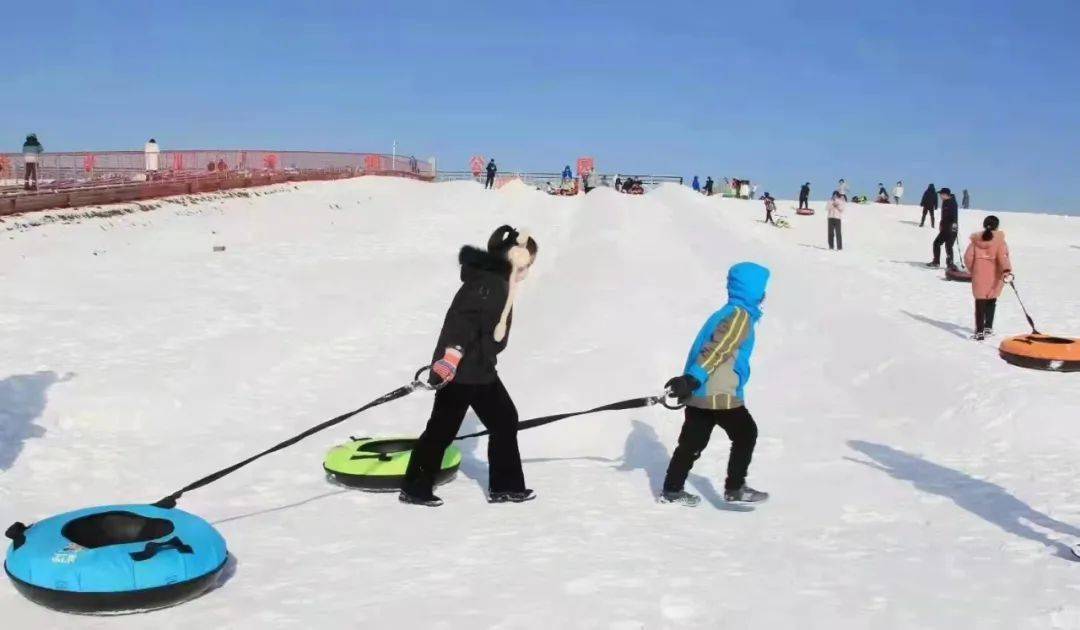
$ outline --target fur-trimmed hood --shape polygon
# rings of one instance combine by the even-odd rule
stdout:
[[[462,247],[459,253],[458,261],[461,266],[461,278],[463,282],[476,278],[478,274],[485,273],[497,276],[508,281],[512,270],[512,265],[505,255],[494,253],[472,246],[467,245]]]

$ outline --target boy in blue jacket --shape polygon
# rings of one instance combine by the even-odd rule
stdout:
[[[726,501],[748,503],[764,501],[769,496],[746,485],[745,480],[757,438],[757,426],[745,406],[744,389],[750,375],[750,359],[755,343],[755,325],[762,315],[761,309],[770,273],[768,269],[755,263],[743,262],[730,267],[727,281],[728,303],[708,319],[692,345],[683,374],[667,382],[668,390],[686,405],[684,423],[668,469],[659,502],[696,506],[701,498],[684,490],[684,484],[691,468],[708,444],[713,428],[718,425],[726,432],[731,442],[724,496]]]

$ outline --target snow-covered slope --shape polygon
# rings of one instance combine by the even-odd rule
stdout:
[[[417,435],[427,417],[430,395],[418,394],[350,421],[184,498],[181,506],[217,524],[238,562],[223,586],[196,601],[145,616],[102,619],[66,617],[26,602],[8,585],[0,586],[0,613],[7,627],[349,627],[374,619],[409,628],[1078,628],[1077,565],[1064,548],[1080,538],[1077,442],[1080,377],[1011,368],[997,357],[996,344],[971,342],[971,290],[925,268],[934,232],[916,227],[916,207],[852,206],[844,222],[844,252],[825,251],[825,218],[794,216],[791,202],[779,203],[793,229],[763,225],[761,203],[705,198],[673,185],[636,198],[600,189],[586,197],[554,198],[514,185],[489,193],[469,181],[434,185],[394,179],[365,179],[270,189],[260,196],[204,198],[199,204],[19,229],[40,216],[5,220],[0,245],[0,525],[91,505],[151,499],[398,386],[426,361],[458,277],[454,256],[462,243],[482,243],[503,222],[530,228],[541,244],[539,259],[519,299],[511,343],[500,368],[524,418],[656,393],[679,369],[700,323],[725,300],[725,269],[737,260],[757,260],[774,270],[748,397],[761,432],[750,481],[774,498],[751,512],[732,511],[720,499],[728,442],[718,430],[689,482],[708,499],[696,510],[654,503],[682,417],[660,408],[579,418],[521,434],[527,480],[541,498],[527,505],[486,505],[486,444],[471,439],[460,477],[440,491],[448,505],[436,510],[400,506],[395,498],[328,486],[320,468],[325,450],[350,435]],[[1023,297],[1042,329],[1080,336],[1080,218],[1002,213]],[[997,330],[1024,333],[1026,325],[1013,296],[1000,299]],[[977,229],[984,213],[962,212],[962,234]]]

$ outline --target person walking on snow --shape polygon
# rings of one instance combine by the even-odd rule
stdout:
[[[904,192],[903,182],[899,180],[893,190],[893,197],[895,205],[900,205]]]
[[[153,137],[144,145],[144,156],[145,162],[146,180],[149,181],[155,178],[159,170],[160,162],[160,148]]]
[[[938,196],[933,183],[930,183],[922,196],[920,204],[922,208],[922,217],[919,226],[924,227],[927,215],[929,213],[931,228],[935,227],[935,212],[938,208]]]
[[[810,193],[810,183],[806,182],[800,189],[799,196],[799,204],[798,208],[801,209],[805,208],[809,209],[808,201]]]
[[[953,251],[958,235],[958,208],[956,200],[949,188],[943,187],[938,194],[942,197],[941,214],[939,225],[939,232],[933,243],[933,260],[927,266],[935,268],[940,266],[940,254],[942,245],[946,245],[946,267],[950,270],[957,270],[954,263]]]
[[[700,192],[700,183],[697,175],[695,175],[694,177],[693,175],[692,186],[691,184],[692,188],[695,192]]]
[[[707,196],[712,196],[714,188],[714,182],[710,175],[708,176],[705,183],[704,187],[704,191]]]
[[[842,250],[842,240],[841,219],[846,206],[846,202],[840,191],[834,191],[833,195],[826,205],[827,215],[828,243],[830,251],[834,249],[834,239],[836,250]]]
[[[443,503],[433,492],[435,478],[440,469],[445,450],[454,440],[470,407],[489,431],[488,458],[490,469],[488,502],[495,503],[530,501],[537,495],[525,485],[517,437],[518,412],[496,369],[497,355],[506,348],[513,317],[514,297],[536,257],[538,245],[532,237],[504,224],[491,235],[486,250],[468,246],[462,248],[459,254],[462,284],[449,307],[436,347],[429,377],[431,385],[442,386],[436,391],[431,417],[413,450],[399,496],[400,502],[435,507]]]
[[[844,179],[840,179],[838,183],[837,191],[842,195],[844,201],[848,201],[849,186]]]
[[[668,467],[659,503],[679,503],[691,507],[699,505],[700,497],[684,491],[684,484],[693,465],[707,446],[715,426],[721,426],[731,441],[724,495],[725,501],[749,503],[764,501],[769,495],[746,485],[746,478],[758,435],[757,425],[745,405],[745,389],[750,376],[750,360],[755,344],[755,325],[761,317],[770,271],[766,268],[753,262],[743,262],[730,267],[727,280],[728,303],[707,320],[692,344],[683,374],[668,381],[665,388],[681,402],[685,402],[684,421],[675,450]]]
[[[38,164],[40,157],[43,152],[43,148],[36,135],[33,133],[27,135],[24,143],[22,147],[25,168],[24,177],[24,190],[36,190],[38,182]]]
[[[969,194],[967,189],[963,189],[962,194],[962,199],[961,204],[962,208],[966,210],[970,208],[970,199]]]
[[[973,295],[975,299],[975,332],[972,338],[979,341],[992,336],[996,302],[1002,291],[1005,283],[1012,280],[1012,266],[1004,232],[998,230],[1000,221],[996,216],[990,215],[983,222],[984,231],[971,234],[969,244],[964,255],[964,262],[971,274]]]
[[[493,158],[492,157],[486,167],[486,172],[485,189],[493,189],[494,187],[495,178],[497,171],[497,167]]]
[[[766,211],[766,215],[765,222],[771,224],[776,225],[772,215],[776,210],[775,200],[774,200],[767,191],[764,195],[764,203]]]

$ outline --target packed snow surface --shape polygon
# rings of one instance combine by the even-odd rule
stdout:
[[[0,617],[5,628],[355,628],[372,621],[402,628],[1079,628],[1080,568],[1067,549],[1080,539],[1080,375],[1023,370],[1000,360],[995,341],[973,342],[971,289],[925,267],[934,233],[910,206],[851,205],[844,219],[844,251],[827,251],[825,216],[795,217],[792,202],[779,202],[791,230],[765,225],[762,203],[708,198],[671,185],[634,198],[603,189],[586,196],[557,199],[518,185],[490,192],[471,182],[437,184],[368,178],[262,189],[251,196],[208,196],[130,214],[6,218],[0,225],[0,526],[93,505],[149,501],[405,383],[428,359],[459,276],[455,257],[462,243],[482,244],[502,222],[528,228],[540,242],[539,258],[518,299],[510,347],[501,357],[500,370],[524,418],[655,394],[679,370],[700,323],[725,302],[725,271],[734,261],[757,260],[774,271],[747,395],[761,432],[749,482],[773,495],[768,503],[744,512],[722,502],[727,442],[719,429],[693,471],[688,489],[705,495],[698,509],[654,503],[682,417],[661,407],[577,418],[520,434],[527,480],[540,499],[522,506],[486,504],[486,440],[465,441],[462,474],[439,492],[447,504],[436,510],[400,505],[394,495],[364,493],[328,485],[320,466],[324,453],[349,436],[417,436],[429,412],[430,394],[421,392],[352,420],[184,497],[179,506],[216,524],[236,560],[219,587],[198,600],[144,615],[104,618],[67,616],[37,606],[0,584]],[[1002,213],[1021,294],[1041,330],[1080,337],[1080,218]],[[998,336],[1027,330],[1013,294],[1005,293],[998,307]],[[961,242],[982,223],[983,211],[961,211]]]

